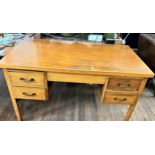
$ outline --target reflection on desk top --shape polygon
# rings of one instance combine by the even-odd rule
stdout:
[[[144,63],[132,50],[132,49],[125,45],[112,45],[97,43],[76,42],[64,41],[45,40],[41,40],[37,39],[38,40],[26,40],[22,42],[13,48],[0,62],[0,68],[20,69],[29,70],[47,71],[58,72],[78,73],[83,74],[109,75],[124,76],[147,77],[153,77],[154,75],[153,73]]]

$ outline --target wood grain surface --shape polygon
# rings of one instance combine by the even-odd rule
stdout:
[[[153,77],[154,75],[153,73],[144,63],[132,50],[132,49],[125,45],[111,45],[96,43],[90,44],[92,43],[84,43],[64,41],[42,40],[26,40],[20,43],[7,54],[0,62],[0,68],[9,68],[30,70],[53,71],[57,72],[80,73],[88,74],[113,75],[143,77]]]

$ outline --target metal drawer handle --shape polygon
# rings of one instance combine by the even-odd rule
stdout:
[[[131,87],[130,86],[132,85],[130,83],[125,85],[125,84],[118,83],[117,86],[121,88]]]
[[[34,80],[34,78],[28,79],[22,78],[21,76],[20,80],[26,82],[33,82]]]
[[[24,92],[22,94],[25,96],[36,96],[36,93],[29,94]]]
[[[120,101],[123,102],[121,101],[126,101],[128,99],[126,98],[114,98],[114,100]]]

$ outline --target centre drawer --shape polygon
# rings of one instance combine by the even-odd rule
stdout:
[[[48,81],[64,82],[82,83],[86,83],[99,84],[105,84],[107,78],[106,76],[96,75],[91,75],[79,74],[63,73],[55,73],[49,72],[48,71],[47,76]]]
[[[10,81],[11,79],[12,86],[18,86],[33,87],[44,87],[45,85],[45,74],[44,72],[40,72],[26,71],[13,71],[15,70],[11,71],[13,70],[9,71]]]
[[[42,100],[46,100],[47,98],[47,90],[43,88],[36,88],[20,87],[13,87],[13,91],[15,98],[23,99],[27,99]]]
[[[138,91],[141,83],[143,81],[140,79],[135,79],[119,78],[110,78],[107,86],[107,89],[111,90],[126,91]]]
[[[109,93],[106,92],[105,94],[104,101],[105,103],[118,104],[122,104],[133,105],[135,102],[137,98],[137,96],[135,95],[127,95],[123,94]]]

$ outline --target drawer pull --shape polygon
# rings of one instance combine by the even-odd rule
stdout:
[[[21,76],[20,80],[26,82],[33,82],[34,80],[34,78],[28,79],[22,78]]]
[[[23,95],[26,96],[36,96],[36,93],[29,94],[24,92],[23,91]]]
[[[131,87],[130,86],[132,85],[130,83],[125,85],[125,84],[118,83],[117,86],[121,88]]]
[[[114,100],[120,101],[123,102],[121,101],[126,101],[128,99],[126,98],[114,98]]]

